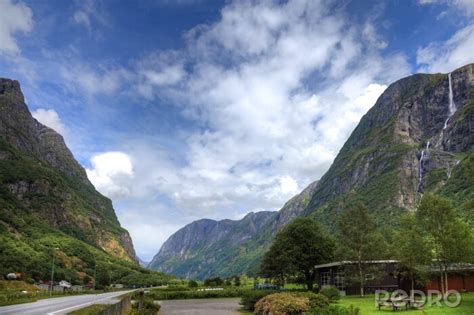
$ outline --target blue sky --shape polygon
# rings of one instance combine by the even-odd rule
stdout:
[[[470,0],[316,1],[208,1],[204,0],[156,1],[149,0],[129,1],[108,0],[86,1],[24,1],[0,0],[0,76],[17,79],[21,82],[29,107],[38,120],[60,132],[98,190],[112,199],[121,223],[130,231],[138,254],[142,259],[150,260],[168,236],[184,225],[198,218],[237,219],[251,211],[276,210],[307,185],[322,176],[357,123],[391,82],[415,72],[447,72],[474,60],[474,2]]]

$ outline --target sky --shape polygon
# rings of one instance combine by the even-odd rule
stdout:
[[[139,258],[150,260],[169,236],[184,225],[201,218],[238,219],[252,211],[279,210],[286,201],[323,175],[360,119],[372,106],[390,83],[416,72],[449,72],[474,60],[474,0],[465,0],[319,1],[315,0],[275,1],[140,0],[132,1],[106,0],[63,1],[59,0],[26,1],[0,0],[0,76],[19,80],[29,107],[36,119],[60,133],[98,191],[111,198],[122,226],[130,231]]]

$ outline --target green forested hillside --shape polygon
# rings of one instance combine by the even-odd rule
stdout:
[[[128,275],[137,274],[151,278],[165,280],[170,278],[160,273],[152,273],[138,265],[130,236],[126,230],[120,226],[110,200],[97,192],[87,178],[84,169],[77,163],[60,135],[36,121],[31,115],[25,103],[18,82],[7,79],[0,79],[0,272],[3,276],[11,272],[23,272],[28,279],[45,280],[50,279],[53,256],[55,261],[56,279],[64,279],[77,283],[88,283],[95,276],[102,279],[101,283],[116,282]]]

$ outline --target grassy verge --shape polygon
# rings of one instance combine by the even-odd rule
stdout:
[[[68,315],[95,315],[102,311],[103,311],[109,307],[111,305],[103,304],[96,304],[68,313]]]
[[[461,305],[455,308],[450,308],[443,304],[442,306],[426,306],[421,310],[403,310],[395,312],[408,315],[474,315],[474,293],[462,294],[462,300]],[[368,296],[366,297],[342,297],[339,304],[345,306],[353,305],[361,309],[360,310],[362,315],[370,315],[393,314],[393,310],[388,308],[383,309],[380,311],[375,307],[374,296]]]

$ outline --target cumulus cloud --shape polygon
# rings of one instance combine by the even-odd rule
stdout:
[[[39,108],[32,112],[32,116],[44,125],[51,128],[57,132],[64,136],[66,133],[66,128],[62,122],[57,112],[53,109],[47,109]]]
[[[4,53],[16,55],[21,51],[14,37],[15,33],[27,33],[31,31],[33,25],[32,12],[30,8],[25,4],[21,2],[15,3],[9,0],[0,1],[0,53]]]
[[[417,63],[419,64],[422,71],[431,72],[450,72],[463,65],[474,62],[474,23],[461,29],[445,42],[437,42],[431,43],[425,47],[422,47],[417,50]]]
[[[186,34],[187,47],[180,52],[158,52],[137,63],[136,71],[141,79],[139,93],[148,98],[167,97],[182,108],[183,115],[198,125],[199,131],[186,136],[182,162],[178,163],[165,154],[135,149],[129,154],[140,156],[141,163],[135,169],[142,186],[141,192],[149,190],[165,196],[190,218],[206,216],[221,218],[236,211],[244,212],[257,209],[277,209],[312,181],[321,177],[328,168],[340,148],[361,117],[373,105],[388,83],[409,73],[410,69],[403,55],[380,56],[386,44],[369,21],[359,25],[349,24],[344,16],[330,12],[324,3],[313,1],[291,1],[287,3],[238,1],[223,8],[220,20],[212,24],[198,26]],[[151,162],[145,168],[144,159]]]
[[[98,191],[111,198],[119,198],[130,195],[131,189],[131,180],[134,174],[132,161],[127,153],[119,152],[108,152],[95,155],[91,158],[91,168],[86,168],[87,175],[90,180]]]

